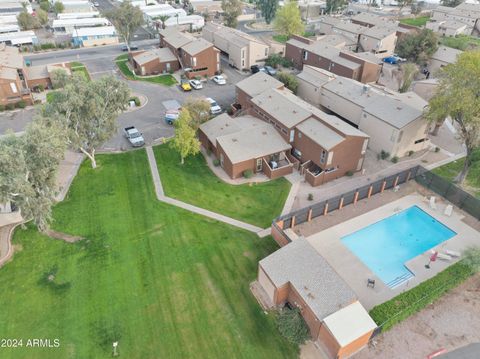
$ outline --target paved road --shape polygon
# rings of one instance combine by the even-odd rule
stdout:
[[[252,21],[250,20],[248,21],[242,21],[238,23],[237,28],[237,29],[249,34],[256,36],[270,35],[275,31],[271,30],[254,30],[250,28],[245,26],[246,25],[250,22]]]

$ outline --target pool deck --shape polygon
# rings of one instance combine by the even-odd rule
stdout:
[[[432,249],[441,253],[446,249],[461,252],[471,246],[480,246],[480,233],[461,220],[465,217],[460,211],[454,209],[453,214],[449,217],[443,214],[447,204],[437,197],[437,209],[433,211],[423,196],[418,193],[413,193],[344,222],[307,237],[309,242],[327,261],[350,286],[357,295],[363,306],[368,310],[378,305],[432,277],[461,258],[453,258],[449,261],[438,259],[430,265],[430,269],[425,268],[431,255],[430,250],[416,257],[405,263],[406,267],[413,273],[414,277],[394,288],[390,288],[385,284],[353,253],[342,243],[341,237],[352,233],[401,211],[416,205],[430,215],[457,233],[454,237],[441,243]],[[367,287],[367,279],[376,279],[375,288]]]

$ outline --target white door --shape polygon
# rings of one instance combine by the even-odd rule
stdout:
[[[224,158],[223,154],[220,154],[220,164],[223,169],[224,166]]]
[[[258,172],[262,171],[262,168],[263,162],[262,158],[260,158],[256,160],[256,172]]]
[[[289,142],[293,142],[294,140],[294,135],[295,131],[292,129],[290,132],[290,138]]]
[[[361,169],[363,165],[364,158],[362,157],[361,157],[358,162],[357,168],[356,169],[357,171],[361,170]]]

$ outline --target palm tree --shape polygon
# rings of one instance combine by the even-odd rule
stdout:
[[[162,25],[162,29],[165,29],[166,28],[165,21],[170,17],[166,15],[162,15],[157,18],[161,21]]]

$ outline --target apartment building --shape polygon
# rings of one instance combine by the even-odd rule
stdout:
[[[92,47],[96,46],[116,44],[119,42],[115,27],[113,26],[99,26],[97,27],[84,27],[76,29],[72,34],[72,42],[74,46],[85,47]]]
[[[228,56],[228,61],[230,65],[235,67],[240,70],[248,70],[253,65],[264,60],[268,57],[270,51],[269,46],[257,38],[238,30],[214,23],[210,22],[205,25],[202,31],[202,37],[206,40],[214,44],[224,55]]]
[[[441,34],[443,31],[447,37],[448,36],[443,29],[447,26],[452,27],[452,26],[456,27],[460,23],[466,25],[466,29],[464,29],[462,33],[476,36],[480,36],[480,6],[476,4],[463,3],[454,8],[443,6],[436,7],[432,12],[431,23],[427,24],[427,28],[439,29]],[[439,23],[438,25],[434,23]]]
[[[5,105],[10,104],[14,104],[23,100],[24,101],[30,104],[32,103],[30,92],[27,82],[25,71],[26,67],[23,60],[23,56],[19,52],[18,48],[7,46],[1,43],[0,48],[0,104]]]
[[[463,53],[463,51],[448,47],[444,46],[439,46],[438,50],[432,55],[430,59],[428,68],[431,73],[433,73],[448,65],[456,62],[458,56]]]
[[[171,51],[169,48],[160,48],[156,49],[134,52],[129,55],[130,61],[136,74],[143,76],[163,73],[167,73],[172,71],[176,71],[180,69],[180,64],[176,56]]]
[[[314,40],[299,36],[293,36],[286,44],[285,58],[291,60],[297,69],[302,69],[304,65],[308,65],[318,67],[324,69],[340,76],[342,76],[366,83],[371,82],[376,82],[379,78],[382,67],[382,61],[371,53],[356,53],[346,50],[342,50],[327,44],[323,43],[322,39]]]

